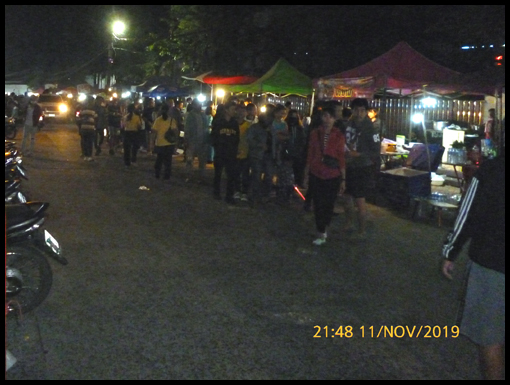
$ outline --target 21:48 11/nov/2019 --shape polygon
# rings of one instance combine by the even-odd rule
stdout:
[[[355,329],[351,326],[341,326],[338,328],[315,326],[316,333],[313,338],[346,338],[348,339],[356,337],[377,339],[380,338],[422,338],[426,339],[453,338],[458,338],[460,334],[460,330],[458,326],[407,326],[397,326],[382,326],[377,328],[373,326],[367,327],[363,326],[359,328],[357,335]]]

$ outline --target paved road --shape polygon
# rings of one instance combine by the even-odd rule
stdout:
[[[360,379],[480,379],[474,346],[464,338],[451,339],[465,262],[459,264],[455,283],[445,281],[438,273],[438,255],[447,230],[426,216],[411,222],[405,214],[370,204],[370,232],[368,241],[358,243],[340,232],[343,214],[336,218],[331,230],[331,241],[321,249],[311,247],[314,233],[313,216],[302,212],[297,202],[287,209],[270,204],[256,211],[242,206],[234,208],[212,199],[211,185],[184,184],[180,175],[184,164],[176,157],[176,177],[169,187],[152,179],[153,159],[142,155],[137,170],[125,171],[120,156],[102,155],[90,164],[79,159],[79,138],[74,126],[47,126],[38,136],[35,156],[25,160],[30,179],[24,186],[33,199],[51,202],[47,227],[61,244],[70,263],[64,267],[53,263],[54,279],[51,294],[41,306],[21,319],[7,321],[7,346],[19,361],[7,374],[6,379]],[[414,337],[393,338],[383,333],[377,338],[381,326],[398,327],[397,334],[417,326]],[[420,326],[440,326],[435,330],[437,338],[425,338],[425,329],[415,338]],[[315,326],[337,330],[344,325],[344,338],[322,328],[317,339]],[[445,218],[447,226],[454,218]],[[145,185],[150,191],[138,190]]]

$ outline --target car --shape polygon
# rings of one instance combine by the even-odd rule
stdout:
[[[67,121],[69,108],[67,104],[60,95],[46,94],[41,94],[37,102],[41,106],[43,113],[44,119],[54,119],[58,120]]]

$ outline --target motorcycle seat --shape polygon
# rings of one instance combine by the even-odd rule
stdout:
[[[31,226],[44,217],[44,213],[49,206],[49,203],[37,202],[29,202],[24,204],[12,204],[5,205],[6,218],[7,222],[7,234],[9,234],[19,230],[25,227]]]

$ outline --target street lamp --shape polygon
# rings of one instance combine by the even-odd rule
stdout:
[[[112,32],[111,40],[108,47],[108,65],[109,63],[107,78],[106,88],[108,88],[112,85],[114,76],[112,72],[112,65],[114,64],[115,50],[114,44],[116,40],[127,40],[127,39],[119,37],[125,33],[126,29],[126,25],[123,21],[119,20],[115,20],[111,26],[111,34]]]
[[[117,36],[122,35],[123,35],[126,29],[126,27],[125,23],[119,20],[117,20],[113,23],[112,28],[112,30],[113,34],[116,39],[121,39]]]

